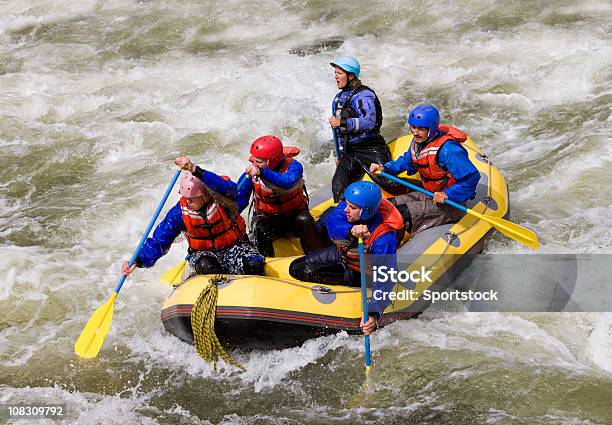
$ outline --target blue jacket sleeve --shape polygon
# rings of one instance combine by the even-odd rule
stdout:
[[[359,117],[353,118],[348,118],[346,124],[347,130],[352,133],[362,133],[374,129],[376,123],[376,119],[375,94],[370,90],[362,90],[353,96],[350,101],[350,105],[357,113]]]
[[[303,165],[298,161],[293,159],[286,172],[282,173],[269,169],[260,169],[262,178],[271,183],[284,189],[288,189],[295,185],[298,180],[303,177]]]
[[[154,232],[152,237],[147,238],[138,256],[137,262],[143,267],[152,267],[160,257],[166,254],[174,240],[185,228],[182,218],[181,206],[177,203],[166,215],[163,220],[159,223]]]
[[[240,188],[238,192],[237,199],[238,210],[240,214],[248,205],[253,189],[253,183],[251,178],[247,178],[244,172],[239,179],[238,184]]]
[[[385,266],[388,268],[398,269],[396,250],[397,246],[397,240],[395,232],[389,232],[376,239],[370,248],[369,257],[371,266]],[[372,292],[373,296],[368,302],[368,313],[375,315],[377,319],[381,317],[385,309],[391,302],[388,295],[393,288],[395,284],[390,278],[387,282],[373,282]],[[374,296],[375,292],[378,296]]]
[[[204,182],[205,185],[215,192],[232,200],[236,201],[237,197],[237,188],[236,183],[230,180],[226,180],[218,175],[210,171],[204,170],[197,166],[193,174]]]
[[[456,183],[444,190],[449,199],[458,203],[463,203],[472,197],[475,193],[478,182],[480,178],[480,173],[470,160],[466,149],[456,142],[452,141],[447,141],[440,149],[438,153],[438,164],[443,168],[449,171],[456,181]]]
[[[328,217],[326,221],[327,228],[329,236],[332,240],[345,240],[349,239],[350,235],[350,230],[352,229],[353,225],[348,222],[345,215],[344,210],[346,207],[346,200],[339,203]]]
[[[386,172],[390,174],[396,175],[406,171],[408,175],[414,175],[417,171],[416,167],[413,166],[410,149],[397,159],[383,164]]]

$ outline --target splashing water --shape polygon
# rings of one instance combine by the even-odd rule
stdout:
[[[66,403],[73,423],[376,423],[609,423],[612,394],[612,320],[609,313],[508,314],[427,312],[418,320],[395,323],[374,334],[373,394],[362,407],[348,406],[363,383],[361,339],[343,334],[310,340],[300,347],[280,351],[231,352],[247,368],[243,373],[223,363],[218,371],[200,361],[194,349],[162,331],[158,310],[169,290],[156,282],[161,272],[181,261],[186,244],[178,243],[154,268],[132,274],[115,305],[114,325],[98,359],[88,362],[74,357],[71,347],[92,311],[108,297],[116,282],[121,260],[129,257],[173,172],[172,158],[186,153],[203,167],[236,177],[244,170],[251,139],[271,132],[301,149],[309,191],[329,182],[333,167],[327,118],[336,89],[328,62],[336,55],[353,54],[361,60],[363,82],[376,90],[386,114],[382,132],[388,141],[406,132],[405,114],[424,100],[440,106],[444,120],[466,130],[504,173],[510,189],[513,222],[533,226],[541,237],[544,252],[611,253],[612,145],[609,137],[611,86],[610,5],[605,2],[447,2],[355,1],[348,5],[309,0],[261,2],[111,1],[21,0],[0,4],[0,257],[0,403]],[[487,252],[525,252],[520,245],[496,234]]]

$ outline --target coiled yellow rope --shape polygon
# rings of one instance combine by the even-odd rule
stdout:
[[[214,326],[215,322],[218,293],[218,289],[217,285],[227,281],[224,276],[220,275],[210,278],[209,283],[203,289],[192,308],[191,318],[191,322],[195,344],[197,352],[204,360],[214,363],[215,371],[217,361],[220,357],[227,363],[244,370],[244,366],[234,360],[222,347],[215,333]]]

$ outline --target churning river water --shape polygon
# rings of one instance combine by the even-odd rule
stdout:
[[[383,134],[388,141],[406,133],[405,114],[424,100],[440,107],[444,121],[466,130],[506,177],[511,197],[511,220],[538,231],[544,253],[612,254],[612,145],[610,135],[612,5],[606,1],[375,1],[329,2],[312,0],[268,1],[0,0],[0,403],[65,403],[70,416],[63,423],[96,424],[371,423],[612,424],[612,314],[608,312],[562,313],[469,313],[427,312],[416,320],[398,322],[373,334],[375,363],[366,400],[353,404],[363,382],[362,338],[343,334],[310,340],[300,347],[285,350],[231,353],[247,367],[243,372],[221,364],[217,372],[197,356],[195,349],[163,331],[158,309],[170,290],[157,282],[161,273],[181,260],[186,244],[176,244],[155,268],[134,273],[125,284],[116,304],[112,328],[97,360],[87,361],[75,357],[72,346],[92,312],[111,295],[122,259],[129,258],[174,171],[173,158],[185,153],[204,167],[236,178],[245,168],[251,139],[270,132],[301,148],[306,180],[311,191],[329,182],[334,168],[327,119],[336,88],[329,59],[344,53],[360,58],[363,82],[376,90],[384,108]],[[529,253],[528,249],[496,233],[485,250],[489,253]]]

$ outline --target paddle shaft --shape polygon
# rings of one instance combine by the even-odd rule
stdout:
[[[380,176],[384,177],[399,183],[403,185],[418,191],[431,197],[433,197],[434,193],[427,190],[423,188],[410,183],[398,178],[397,177],[381,171]],[[468,213],[468,209],[462,205],[450,200],[451,199],[445,199],[444,203],[456,208],[460,210],[465,213]]]
[[[339,160],[341,159],[341,155],[339,143],[336,129],[332,129],[333,138],[334,142],[335,151],[336,155],[336,159]]]
[[[476,212],[450,200],[446,199],[444,203],[485,221],[490,224],[497,230],[509,237],[535,250],[539,249],[539,241],[535,232],[522,226],[511,222],[500,217],[494,217],[481,213]],[[380,175],[386,178],[394,181],[432,197],[434,194],[420,187],[402,180],[385,172],[381,172]]]
[[[368,322],[369,317],[368,316],[367,293],[366,288],[366,270],[363,240],[360,236],[358,243],[358,247],[360,264],[361,284],[362,300],[363,320],[364,324]],[[364,343],[365,353],[365,364],[367,370],[371,365],[370,340],[369,335],[365,335]]]
[[[172,180],[168,186],[165,193],[147,227],[140,241],[129,262],[130,267],[134,264],[151,230],[160,214],[163,207],[181,173],[180,169],[176,171],[176,172]],[[114,291],[115,293],[119,293],[119,292],[128,275],[123,275],[119,281]]]
[[[335,148],[336,158],[339,161],[341,158],[341,154],[339,142],[337,133],[337,129],[333,128],[332,129],[333,139]],[[337,96],[334,100],[334,104],[336,105],[336,109],[334,112],[335,116],[339,117],[339,110],[340,112],[342,106],[339,101],[339,97]]]
[[[242,188],[248,179],[249,178],[245,176],[245,178],[238,183],[237,186],[237,192],[239,192]]]
[[[74,350],[77,355],[84,358],[93,358],[97,356],[103,344],[112,322],[113,312],[113,307],[119,292],[128,275],[121,276],[121,278],[109,300],[97,309],[92,315],[75,343]],[[134,263],[159,214],[180,174],[181,170],[177,170],[145,232],[129,263],[131,267]]]

